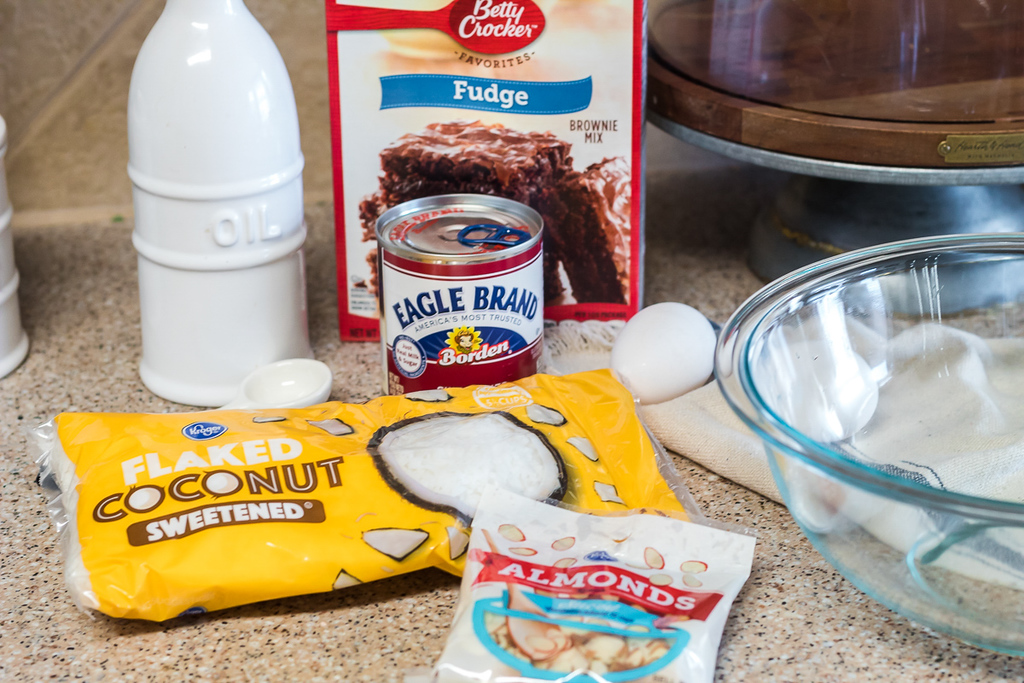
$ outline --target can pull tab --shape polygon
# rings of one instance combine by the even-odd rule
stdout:
[[[521,229],[509,227],[504,225],[482,223],[468,226],[459,231],[457,241],[465,246],[492,245],[505,247],[512,246],[528,241],[532,237],[530,233]],[[470,236],[478,233],[479,236]]]

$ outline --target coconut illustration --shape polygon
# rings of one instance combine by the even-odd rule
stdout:
[[[566,494],[567,478],[563,459],[544,434],[507,413],[499,412],[472,414],[441,412],[407,419],[380,429],[371,438],[367,447],[383,479],[398,493],[417,506],[454,515],[467,525],[471,523],[482,494],[489,486],[498,486],[535,500],[560,499]]]
[[[532,404],[527,407],[526,411],[529,419],[536,423],[548,424],[556,427],[565,425],[567,421],[563,415],[557,410],[537,404]]]
[[[586,457],[590,460],[596,462],[598,461],[598,454],[592,443],[584,437],[571,437],[566,441],[578,450]]]
[[[336,417],[318,421],[308,421],[311,426],[319,428],[333,436],[345,436],[354,433],[354,428]]]
[[[449,548],[449,558],[454,561],[465,554],[469,543],[470,537],[466,530],[454,526],[450,526],[445,528],[448,536]]]
[[[334,590],[339,590],[348,587],[361,584],[362,582],[342,569],[339,572],[332,586]]]
[[[441,402],[447,402],[453,398],[448,392],[443,389],[435,389],[431,390],[422,390],[405,394],[405,399],[418,402],[430,402],[434,403]]]
[[[612,502],[625,505],[624,501],[620,497],[615,486],[611,484],[607,484],[600,482],[595,482],[594,487],[595,491],[600,499],[604,502]]]
[[[363,532],[362,537],[363,541],[372,548],[398,562],[402,561],[419,548],[429,537],[429,533],[421,529],[383,528]]]

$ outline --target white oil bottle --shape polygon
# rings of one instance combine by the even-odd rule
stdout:
[[[6,122],[0,116],[0,379],[14,371],[26,357],[29,349],[29,340],[21,325],[18,291],[20,278],[14,259],[14,247],[11,226],[13,211],[8,195],[4,162],[7,146]]]
[[[142,46],[132,73],[128,107],[129,166],[135,214],[134,246],[137,250],[143,350],[140,372],[143,383],[157,395],[176,402],[202,406],[224,405],[234,397],[243,378],[258,366],[286,358],[311,356],[307,328],[303,245],[305,238],[302,184],[303,164],[296,106],[288,72],[273,41],[241,0],[170,0]]]

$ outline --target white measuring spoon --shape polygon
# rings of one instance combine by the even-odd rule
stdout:
[[[331,370],[326,364],[312,359],[296,358],[271,363],[257,368],[243,380],[236,398],[220,409],[302,408],[324,402],[329,398],[333,378]]]

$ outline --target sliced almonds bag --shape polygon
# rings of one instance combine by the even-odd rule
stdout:
[[[638,418],[629,392],[606,370],[561,377],[538,375],[508,384],[428,391],[376,399],[361,405],[329,403],[305,409],[153,414],[63,413],[36,430],[43,481],[55,481],[61,493],[50,506],[60,529],[70,591],[80,606],[113,616],[157,620],[264,600],[342,588],[427,567],[462,573],[472,520],[485,488],[499,484],[533,500],[554,499],[585,509],[611,511],[654,506],[693,515],[692,500]]]
[[[584,514],[538,502],[507,491],[491,490],[483,496],[475,519],[452,631],[432,679],[437,683],[524,683],[546,681],[589,683],[711,683],[714,673],[718,647],[731,604],[750,574],[755,538],[685,521],[685,517],[666,512],[622,514]]]

